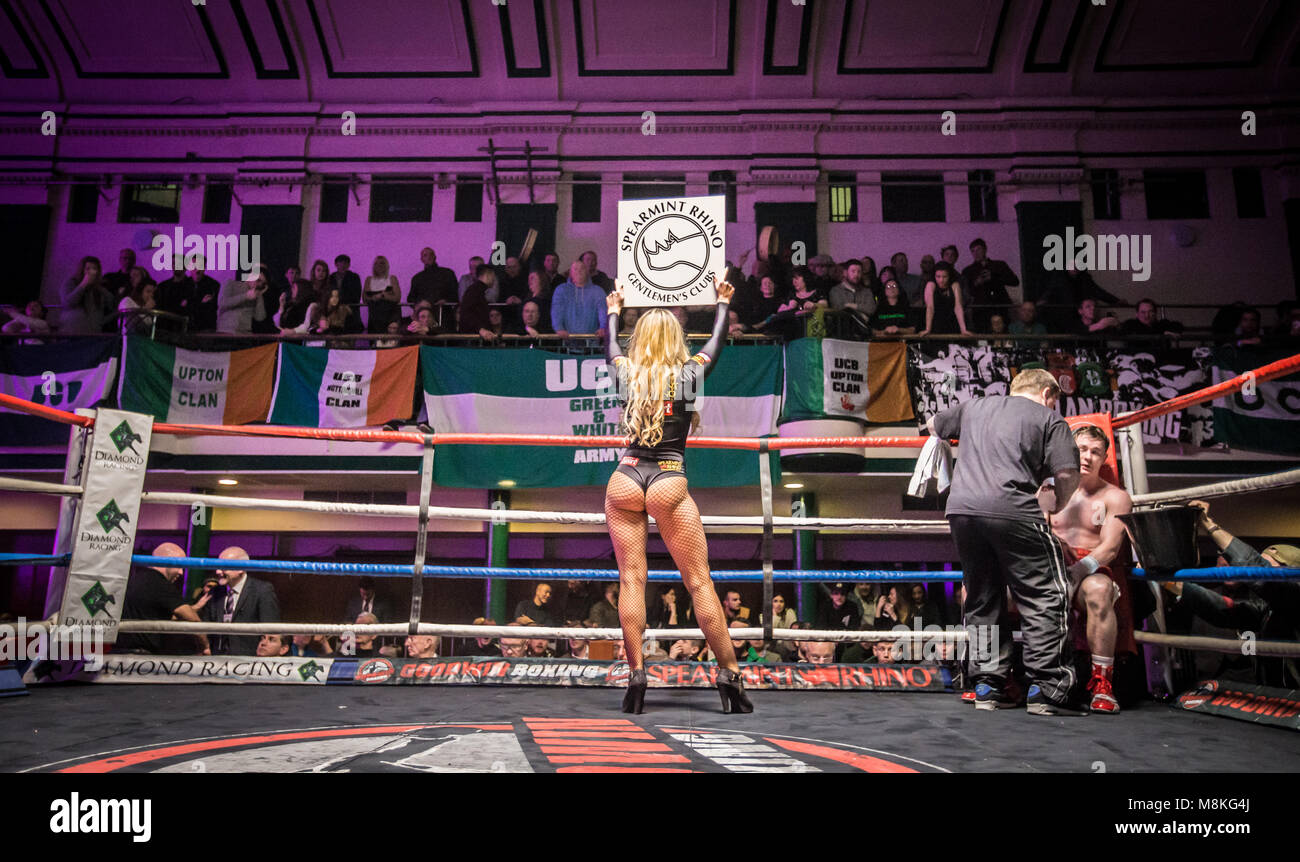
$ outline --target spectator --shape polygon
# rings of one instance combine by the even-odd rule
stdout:
[[[274,588],[270,583],[248,576],[244,570],[217,570],[225,588],[220,593],[214,591],[211,600],[203,607],[202,620],[209,622],[230,622],[251,623],[280,621],[280,611]],[[216,637],[212,653],[230,655],[251,655],[255,653],[258,639],[254,636],[229,635]],[[219,559],[229,561],[249,560],[248,552],[237,546],[231,546],[220,552]]]
[[[640,309],[629,307],[624,309],[620,319],[620,326],[619,335],[631,335],[640,316]]]
[[[537,307],[537,319],[531,323],[525,321],[525,332],[534,336],[551,333],[551,296],[552,290],[544,273],[535,271],[528,274],[528,294],[524,299],[524,305],[531,303]],[[528,332],[530,325],[536,332]],[[523,313],[521,308],[521,318]]]
[[[10,318],[0,329],[4,334],[31,334],[45,336],[50,334],[50,326],[46,319],[47,315],[46,307],[38,300],[31,300],[26,305],[23,313],[18,312],[13,306],[2,306],[0,310]],[[36,339],[25,339],[20,343],[31,344],[42,343]]]
[[[218,315],[217,328],[220,333],[247,334],[252,333],[254,321],[266,320],[267,313],[263,300],[268,287],[268,281],[265,267],[259,265],[250,274],[248,280],[232,279],[221,287],[218,302]]]
[[[722,604],[725,615],[729,623],[735,621],[740,621],[748,624],[750,620],[750,609],[742,605],[742,598],[739,592],[733,589],[729,589],[725,592]]]
[[[526,642],[525,657],[532,658],[554,658],[556,654],[550,642],[544,638],[529,638]]]
[[[335,257],[335,271],[330,277],[330,286],[340,290],[343,304],[351,308],[354,314],[359,314],[362,294],[362,284],[358,275],[350,270],[350,257],[344,253]]]
[[[648,616],[648,623],[651,628],[659,629],[666,628],[679,628],[691,626],[693,619],[688,598],[684,595],[680,596],[673,585],[661,587]]]
[[[1098,320],[1096,301],[1090,297],[1080,301],[1078,308],[1078,314],[1069,334],[1081,335],[1101,332],[1119,326],[1119,321],[1111,311],[1104,317]]]
[[[480,256],[472,256],[468,262],[468,269],[465,275],[461,276],[458,285],[458,296],[462,298],[471,285],[478,280],[478,270],[486,261]]]
[[[834,265],[834,259],[828,254],[818,254],[809,261],[808,266],[811,276],[808,280],[812,289],[824,295],[840,280],[832,277],[831,272]]]
[[[321,310],[313,328],[315,333],[325,335],[356,334],[364,331],[359,317],[351,307],[344,304],[341,289],[337,287],[331,287],[328,292],[325,305]]]
[[[186,279],[191,283],[189,311],[190,327],[193,332],[216,332],[218,312],[218,297],[220,290],[220,285],[215,279],[205,274],[205,262],[201,256],[196,256],[185,273]]]
[[[844,281],[831,288],[829,296],[829,307],[834,310],[845,310],[855,313],[865,322],[876,311],[877,301],[875,295],[863,281],[863,264],[854,258],[845,263],[845,272]]]
[[[477,281],[468,287],[462,297],[458,317],[458,331],[463,334],[477,334],[486,341],[493,341],[495,336],[490,327],[490,323],[488,291],[494,288],[496,283],[496,273],[492,267],[485,264],[479,266],[477,272]]]
[[[1011,334],[1020,335],[1043,335],[1048,333],[1045,325],[1037,319],[1037,305],[1031,301],[1023,301],[1018,307],[1018,318],[1010,323],[1008,330]]]
[[[922,281],[920,276],[908,273],[909,263],[906,254],[900,251],[891,256],[891,265],[894,271],[895,278],[907,297],[910,305],[919,306],[924,298],[924,290],[927,282]]]
[[[789,300],[778,307],[778,312],[792,311],[796,313],[813,310],[818,307],[828,307],[828,301],[825,294],[816,287],[816,281],[808,267],[796,267],[792,274],[792,279],[794,291]]]
[[[525,625],[557,626],[562,624],[548,607],[552,594],[552,589],[549,583],[541,582],[536,585],[534,593],[531,599],[521,600],[516,606],[514,616],[515,622]]]
[[[737,312],[742,326],[747,331],[759,330],[777,313],[783,302],[783,297],[779,294],[775,280],[769,274],[759,278],[757,296],[752,296],[745,301]]]
[[[1233,343],[1239,347],[1251,345],[1258,345],[1262,342],[1261,317],[1259,310],[1250,306],[1242,309],[1237,325],[1233,333]]]
[[[318,259],[313,264],[310,278],[313,300],[323,308],[328,297],[331,280],[328,264],[324,260]]]
[[[358,592],[348,601],[343,615],[343,619],[354,619],[362,613],[371,613],[382,623],[398,621],[392,612],[391,605],[386,599],[378,595],[376,588],[377,584],[376,579],[369,575],[362,575],[358,581]]]
[[[787,606],[784,595],[778,592],[773,594],[772,603],[773,618],[772,625],[773,629],[789,629],[795,626],[797,619],[794,609]],[[794,642],[789,640],[778,640],[773,643],[774,650],[784,655],[789,655],[795,648]]]
[[[860,627],[861,619],[860,610],[856,604],[847,600],[851,588],[845,583],[835,583],[829,588],[830,602],[819,603],[815,627],[819,630],[855,630]]]
[[[1089,299],[1113,305],[1124,305],[1124,301],[1100,287],[1088,271],[1053,270],[1046,273],[1044,279],[1044,289],[1042,295],[1036,299],[1042,311],[1041,317],[1049,332],[1066,334],[1071,332],[1076,319],[1075,311],[1082,300]]]
[[[1126,321],[1120,326],[1120,332],[1126,335],[1166,335],[1175,336],[1183,331],[1183,325],[1177,321],[1162,319],[1158,313],[1158,308],[1154,300],[1146,297],[1138,301],[1135,311],[1136,315],[1134,319]]]
[[[469,639],[467,645],[460,651],[459,655],[472,656],[498,656],[502,653],[500,648],[491,637],[477,637]],[[472,624],[476,626],[495,626],[499,624],[492,618],[477,617]]]
[[[910,598],[896,585],[892,585],[877,599],[876,612],[876,626],[878,630],[882,625],[887,630],[896,625],[909,625],[913,614]]]
[[[275,316],[275,322],[281,336],[289,336],[306,334],[317,316],[319,306],[315,302],[310,282],[303,279],[298,279],[291,283],[288,291],[281,294],[279,301],[279,311]]]
[[[523,333],[514,329],[506,330],[504,316],[500,307],[490,307],[488,314],[488,329],[494,339],[499,338],[503,335],[507,334],[514,335],[519,335]]]
[[[704,661],[706,652],[705,642],[701,640],[682,639],[673,642],[666,658],[673,661]]]
[[[614,281],[598,269],[597,254],[589,249],[580,255],[580,259],[586,267],[589,280],[601,289],[606,295],[614,289]]]
[[[936,263],[934,256],[926,253],[921,259],[919,276],[920,280],[920,287],[918,291],[918,300],[923,300],[923,293],[924,285],[932,281]],[[909,303],[912,301],[909,296]]]
[[[818,665],[829,665],[835,663],[836,657],[836,644],[832,642],[812,641],[798,641],[797,658],[798,663]]]
[[[117,301],[103,283],[101,276],[101,266],[97,257],[87,256],[80,260],[76,273],[66,280],[60,292],[59,334],[78,335],[97,334],[102,332]]]
[[[952,243],[943,247],[940,254],[940,260],[948,264],[956,270],[959,253],[958,247]]]
[[[1278,322],[1270,333],[1270,338],[1274,340],[1287,340],[1300,338],[1300,304],[1290,300],[1284,300],[1278,304],[1277,309]]]
[[[120,300],[126,297],[131,291],[132,287],[131,270],[136,267],[136,255],[133,249],[127,248],[119,251],[119,270],[106,274],[103,279],[105,287],[111,292],[116,300]]]
[[[896,280],[892,279],[885,284],[883,301],[877,306],[871,323],[874,335],[898,335],[913,334],[915,330],[913,312],[905,295]]]
[[[842,662],[849,664],[888,664],[896,662],[902,658],[903,641],[878,640],[874,639],[859,642],[847,647],[844,651]],[[878,629],[873,628],[874,631],[886,631],[893,629],[891,625]]]
[[[859,627],[863,629],[874,629],[876,601],[878,593],[877,584],[865,582],[856,584],[854,588],[849,594],[848,599],[857,606],[860,612],[861,623]],[[894,563],[894,570],[902,569],[903,563]]]
[[[889,281],[897,281],[897,274],[892,266],[886,265],[888,266],[881,267],[878,274],[878,279],[881,284],[887,283]]]
[[[1170,582],[1163,585],[1197,616],[1214,625],[1253,633],[1260,641],[1300,641],[1300,582],[1279,580],[1249,581],[1247,596],[1232,599],[1192,582]],[[1286,544],[1273,544],[1260,552],[1226,531],[1210,518],[1208,502],[1196,500],[1188,504],[1199,510],[1198,527],[1212,539],[1227,563],[1234,566],[1300,567],[1300,548]],[[1261,684],[1288,689],[1300,688],[1300,670],[1294,660],[1261,657],[1256,659],[1256,678]]]
[[[287,654],[296,657],[321,657],[333,655],[333,650],[326,635],[294,635]]]
[[[499,291],[496,302],[519,305],[529,293],[527,277],[517,257],[511,256],[506,258],[506,264],[497,275],[497,280]]]
[[[912,616],[920,619],[919,624],[923,628],[929,625],[944,626],[944,621],[938,605],[929,597],[926,587],[922,584],[914,584],[910,589]]]
[[[579,260],[570,267],[570,280],[557,287],[552,295],[551,322],[556,334],[566,339],[572,334],[604,333],[606,305],[604,291],[590,282],[586,264]]]
[[[603,598],[593,604],[587,616],[587,621],[597,628],[620,628],[620,622],[618,612],[618,602],[619,584],[615,581],[606,583],[603,590]]]
[[[527,647],[525,638],[520,637],[503,637],[499,639],[500,653],[503,658],[522,658],[525,656]],[[510,623],[509,626],[515,626],[520,625],[517,623]]]
[[[385,257],[381,255],[375,257],[372,267],[372,274],[366,278],[362,293],[364,304],[369,310],[367,326],[367,333],[386,333],[389,329],[389,324],[401,318],[401,300],[400,285],[396,276],[390,274],[389,263]]]
[[[1009,334],[1005,318],[1002,313],[995,312],[988,317],[988,334],[995,336],[1005,336]],[[991,346],[997,348],[1010,348],[1015,346],[1013,341],[1005,337],[1001,338],[995,337],[987,343]]]
[[[548,296],[552,291],[566,280],[565,276],[559,272],[559,256],[552,251],[543,256],[543,268],[541,272]]]
[[[406,300],[413,307],[422,301],[431,305],[455,305],[459,300],[459,291],[456,276],[450,269],[438,266],[435,251],[429,247],[425,247],[421,252],[420,256],[423,269],[412,277]]]
[[[438,334],[439,330],[435,321],[432,308],[423,300],[414,310],[412,318],[405,322],[404,331],[411,335],[420,336],[425,336]]]
[[[148,334],[152,328],[152,318],[148,313],[156,308],[156,294],[157,286],[149,279],[140,281],[130,289],[129,293],[121,299],[118,305],[118,322],[120,331],[123,335],[132,334]],[[134,271],[142,271],[137,266]]]
[[[296,263],[286,269],[283,279],[272,280],[267,292],[263,298],[264,305],[270,317],[253,327],[255,332],[265,334],[279,334],[279,326],[277,319],[281,306],[281,298],[291,294],[294,282],[301,278],[301,269]]]
[[[587,617],[587,612],[592,603],[592,599],[588,582],[570,579],[566,583],[562,616],[566,626],[573,627],[581,626]]]
[[[354,635],[352,655],[359,657],[373,657],[378,656],[397,657],[398,651],[396,647],[382,645],[377,636],[369,633],[356,632]],[[361,613],[355,618],[354,625],[363,626],[377,625],[380,620],[372,613]],[[345,648],[342,654],[348,654]]]
[[[440,646],[440,640],[437,636],[421,635],[409,635],[405,641],[405,653],[408,658],[425,659],[437,658]]]
[[[879,279],[878,270],[873,257],[864,256],[860,259],[862,263],[862,282],[872,293],[878,305],[883,298],[884,283]]]
[[[957,283],[955,271],[946,263],[936,264],[935,281],[926,285],[924,294],[925,312],[925,326],[920,334],[956,334],[969,335],[964,314],[961,285]]]
[[[262,634],[259,639],[255,654],[260,657],[277,657],[284,656],[289,653],[291,640],[288,636],[277,634]]]
[[[122,620],[142,620],[200,622],[200,617],[195,608],[185,601],[177,583],[183,573],[181,568],[164,566],[146,567],[135,566],[131,569],[122,608]],[[197,634],[192,636],[166,635],[155,633],[125,633],[118,636],[115,648],[119,652],[142,652],[156,654],[184,654],[194,649],[201,655],[211,655],[207,635]],[[154,549],[152,556],[174,558],[187,556],[177,544],[166,542]]]
[[[975,316],[976,325],[983,329],[987,327],[987,315],[997,309],[1005,310],[1012,300],[1006,288],[1020,285],[1019,279],[1004,261],[990,259],[987,255],[987,245],[983,239],[977,238],[969,246],[975,261],[961,272],[961,284],[969,294],[971,304],[975,306],[993,306],[977,310]]]
[[[756,649],[752,641],[731,639],[731,643],[737,663],[776,663],[781,660],[779,655],[771,651]],[[729,624],[729,628],[745,628],[747,624],[736,619]]]

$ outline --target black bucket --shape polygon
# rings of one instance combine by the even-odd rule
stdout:
[[[1201,562],[1196,532],[1200,511],[1189,506],[1166,506],[1119,515],[1135,547],[1139,561],[1144,569],[1165,572],[1198,567]]]

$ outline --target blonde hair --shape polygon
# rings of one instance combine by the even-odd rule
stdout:
[[[384,278],[390,275],[389,263],[384,255],[379,255],[374,260],[372,267],[372,277],[380,278]],[[382,261],[382,272],[379,268]]]
[[[627,357],[621,382],[627,395],[622,424],[631,444],[649,448],[656,446],[662,441],[666,401],[674,399],[681,367],[690,359],[681,325],[667,309],[653,307],[639,317],[628,345]]]
[[[1013,395],[1022,394],[1036,394],[1048,388],[1052,397],[1059,397],[1060,389],[1057,379],[1044,369],[1038,368],[1021,370],[1013,379],[1010,384],[1009,393]]]

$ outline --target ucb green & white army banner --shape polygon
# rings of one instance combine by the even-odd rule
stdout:
[[[77,514],[71,558],[59,612],[60,624],[102,627],[105,642],[115,642],[129,574],[152,430],[152,418],[141,414],[103,409],[98,413],[82,473],[83,492]]]
[[[438,432],[555,434],[584,436],[618,435],[621,409],[603,357],[579,357],[536,350],[421,348],[422,375],[429,421]],[[466,446],[440,445],[434,461],[435,479],[440,485],[462,487],[557,487],[605,484],[622,451],[606,447]],[[780,351],[775,345],[727,347],[704,387],[698,402],[701,414],[700,435],[762,437],[774,433],[780,385]],[[695,486],[726,486],[756,483],[758,470],[757,454],[748,451],[689,449],[686,472]]]

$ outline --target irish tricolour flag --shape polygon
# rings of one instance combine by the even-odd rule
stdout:
[[[269,422],[273,424],[325,428],[373,427],[394,419],[405,419],[411,416],[419,356],[417,347],[376,350],[332,350],[285,344],[281,346]]]
[[[237,425],[266,420],[270,405],[276,365],[277,345],[271,344],[244,350],[216,352],[202,352],[182,349],[135,336],[125,338],[119,398],[122,409],[151,415],[160,422],[225,425]]]
[[[421,363],[428,419],[437,432],[556,434],[581,436],[618,435],[621,409],[610,383],[605,359],[532,350],[503,350],[423,348]],[[439,445],[433,467],[438,485],[466,487],[556,487],[605,484],[616,465],[621,449],[595,446],[534,447]],[[767,345],[725,348],[700,397],[701,435],[757,437],[774,434],[781,366],[779,347]],[[754,483],[759,469],[756,452],[690,448],[686,454],[687,474],[692,485],[728,486]]]

